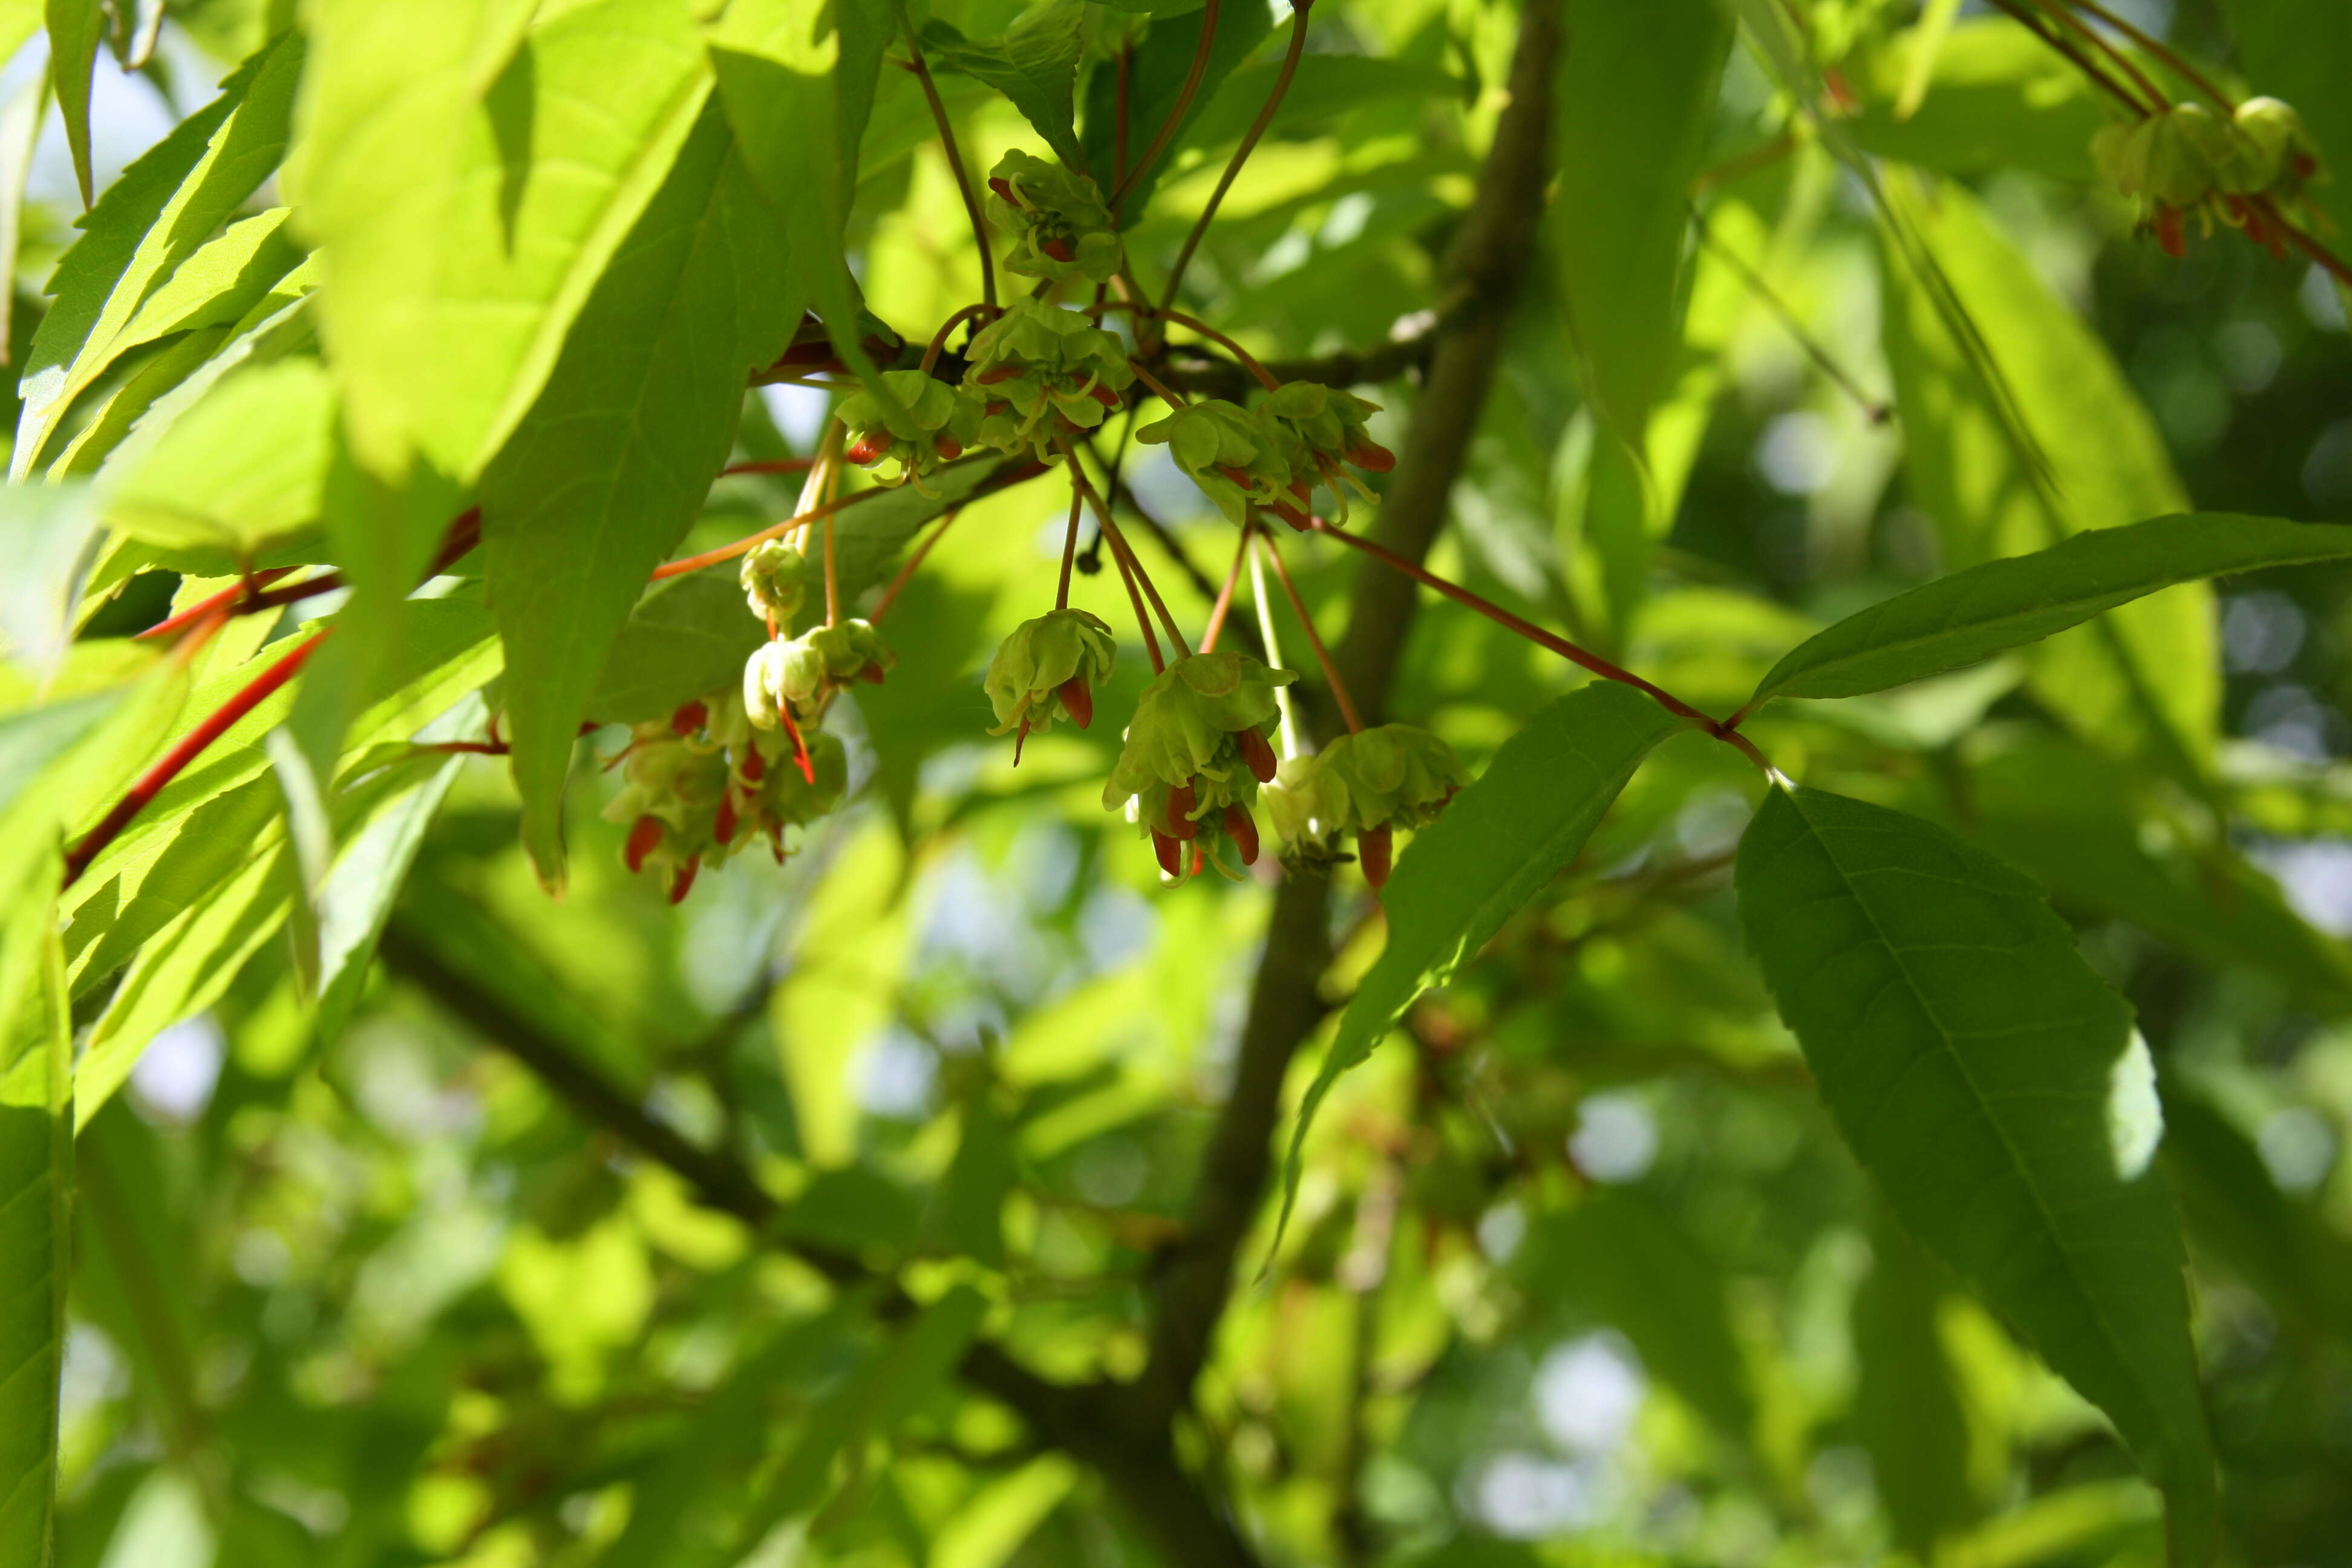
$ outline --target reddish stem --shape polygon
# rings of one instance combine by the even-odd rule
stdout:
[[[187,606],[133,636],[133,640],[149,640],[168,637],[217,612],[224,616],[243,613],[238,602],[257,594],[297,569],[292,567],[279,567],[255,573]]]
[[[1295,0],[1292,20],[1293,30],[1281,68],[1266,100],[1233,154],[1203,209],[1187,237],[1171,268],[1163,295],[1163,303],[1173,305],[1183,275],[1225,195],[1269,125],[1292,82],[1303,51],[1312,0]]]
[[[1207,0],[1203,9],[1200,38],[1188,74],[1171,110],[1142,156],[1118,180],[1108,205],[1117,223],[1122,201],[1143,174],[1154,164],[1172,141],[1199,90],[1211,57],[1220,21],[1221,0]]]
[[[816,460],[812,458],[792,458],[777,459],[751,460],[730,465],[721,470],[721,477],[747,474],[775,474],[805,472]]]
[[[992,308],[997,299],[991,244],[982,210],[947,114],[916,37],[912,24],[908,21],[905,28],[912,71],[920,84],[969,218],[982,272],[983,300]]]
[[[1249,549],[1251,531],[1245,527],[1240,533],[1239,543],[1227,576],[1215,601],[1202,640],[1200,651],[1204,654],[1213,651],[1235,594],[1239,576]],[[1269,658],[1276,657],[1269,649]]]
[[[221,707],[198,723],[133,784],[122,798],[86,834],[67,857],[63,886],[72,887],[94,858],[194,760],[262,702],[286,685],[299,670],[333,628],[328,627],[313,633],[253,679]]]
[[[1160,320],[1183,327],[1210,339],[1224,348],[1269,391],[1278,390],[1281,384],[1262,363],[1225,333],[1186,313],[1163,308],[1147,313]]]
[[[1076,550],[1076,543],[1083,508],[1084,491],[1073,484],[1071,504],[1060,564],[1055,607],[1056,611],[1067,608]]]
[[[1149,614],[1124,551],[1114,546],[1111,552],[1114,563],[1125,586],[1155,675],[1164,672],[1166,666],[1152,627]]]
[[[1570,642],[1522,619],[1501,607],[1370,540],[1342,531],[1318,518],[1310,519],[1309,529],[1339,541],[1472,609],[1520,636],[1560,656],[1600,677],[1626,684],[1644,692],[1674,714],[1703,723],[1712,734],[1724,734],[1721,723],[1659,687]]]
[[[879,623],[907,584],[930,552],[939,542],[961,512],[961,507],[955,507],[946,513],[940,525],[913,552],[882,594],[869,617],[871,623]]]

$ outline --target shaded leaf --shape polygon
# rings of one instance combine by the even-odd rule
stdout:
[[[70,647],[75,616],[100,518],[89,486],[79,483],[52,486],[11,486],[0,490],[0,546],[9,565],[0,579],[0,652],[23,671],[44,684],[55,674]]]
[[[2095,180],[2090,139],[2109,120],[2091,85],[2071,63],[2009,18],[1986,16],[1958,23],[1937,47],[1917,110],[1906,116],[1900,104],[1917,66],[1916,28],[1864,62],[1864,105],[1852,122],[1853,135],[1864,149],[1875,155],[1956,175],[1973,175],[2001,169],[2021,169],[2084,185]]]
[[[1178,21],[1157,21],[1134,53],[1129,71],[1129,157],[1140,159],[1175,110],[1201,43],[1206,11]],[[1189,126],[1205,113],[1234,71],[1273,31],[1268,8],[1242,0],[1227,0],[1221,7],[1200,85],[1165,153],[1150,169],[1142,171],[1113,216],[1130,222],[1144,210]],[[1086,122],[1081,140],[1087,165],[1108,200],[1120,183],[1111,166],[1118,144],[1115,70],[1096,70],[1088,78]]]
[[[514,774],[524,801],[523,837],[542,880],[560,888],[565,875],[560,803],[576,735],[612,648],[654,569],[687,531],[731,446],[748,371],[782,353],[801,305],[772,251],[780,223],[737,156],[727,120],[711,105],[659,193],[599,284],[548,391],[483,479],[482,506],[488,589],[508,653],[505,697]]]
[[[50,74],[83,204],[89,206],[94,198],[90,121],[91,96],[95,65],[107,30],[108,17],[104,0],[46,0],[45,19],[50,41]]]
[[[2352,68],[2352,9],[2328,0],[2224,0],[2221,7],[2234,34],[2249,91],[2281,98],[2294,104],[2336,175],[2335,181],[2314,188],[2312,197],[2341,223],[2352,215],[2344,181],[2352,165],[2352,101],[2341,88]]]
[[[1849,697],[1909,683],[2050,636],[2120,605],[2179,583],[2256,569],[2352,557],[2352,528],[2221,513],[2163,518],[2081,534],[2033,553],[1985,563],[1885,600],[1820,632],[1774,665],[1748,703],[1750,710],[1778,696],[1824,698]]]
[[[660,584],[637,605],[615,639],[599,684],[587,701],[587,713],[597,721],[635,724],[666,718],[685,703],[740,684],[745,661],[768,637],[764,625],[750,613],[736,574],[721,566]]]
[[[1947,185],[1906,213],[1954,296],[1941,302],[1908,265],[1891,266],[1883,327],[1905,432],[1905,464],[1912,500],[1937,521],[1948,563],[1956,568],[2045,548],[2073,534],[2190,510],[2154,421],[2099,338],[2048,288],[1968,192]],[[2210,592],[2187,584],[2122,608],[2103,621],[2054,637],[2032,656],[2032,687],[2078,733],[2111,749],[2193,770],[2210,751],[2217,721],[2219,688]],[[1973,346],[1954,337],[1947,307],[1963,310],[1982,338]],[[2003,409],[1975,361],[1981,355],[1996,369],[2013,405]],[[2021,449],[2020,428],[2038,451]]]
[[[1650,409],[1663,393],[1677,342],[1677,285],[1689,217],[1686,190],[1705,149],[1706,133],[1733,31],[1717,0],[1659,0],[1632,7],[1611,0],[1570,0],[1563,24],[1569,38],[1557,79],[1554,143],[1559,188],[1549,208],[1548,240],[1558,259],[1559,289],[1603,429],[1631,449],[1642,451]]]
[[[1638,766],[1653,749],[1685,724],[1643,694],[1618,683],[1597,681],[1568,694],[1540,711],[1497,752],[1484,775],[1455,796],[1437,823],[1419,833],[1396,864],[1383,898],[1390,917],[1388,942],[1347,1008],[1330,1048],[1303,1101],[1292,1136],[1285,1182],[1285,1215],[1295,1194],[1304,1142],[1317,1109],[1339,1076],[1364,1060],[1423,990],[1446,982],[1522,906],[1573,859]]]
[[[1082,0],[1052,0],[1019,14],[998,40],[970,40],[950,23],[935,19],[924,25],[921,40],[930,63],[940,69],[957,71],[991,85],[1009,99],[1058,157],[1074,168],[1084,168],[1085,161],[1076,132],[1074,99],[1076,68],[1082,51],[1080,29],[1086,14]]]
[[[2167,1193],[2148,1169],[2161,1129],[2152,1071],[2125,1002],[2091,970],[2036,887],[1993,858],[1921,820],[1830,794],[1774,789],[1742,839],[1736,875],[1742,927],[1837,1122],[1911,1236],[1974,1285],[2018,1333],[2114,1422],[2127,1448],[2166,1493],[2177,1561],[2207,1563],[2217,1549],[2217,1483],[2188,1323],[2178,1226]]]
[[[49,1563],[56,1532],[60,1374],[63,1367],[66,1294],[71,1258],[71,1023],[52,902],[62,868],[52,836],[36,862],[0,893],[0,1558],[36,1568]],[[2,832],[22,832],[21,820]]]
[[[1932,1562],[1937,1542],[1969,1522],[1976,1511],[1969,1479],[1969,1431],[1953,1367],[1942,1342],[1938,1315],[1947,1283],[1935,1264],[1893,1225],[1881,1224],[1873,1230],[1871,1271],[1856,1293],[1853,1314],[1853,1344],[1858,1365],[1854,1422],[1870,1460],[1873,1481],[1900,1545],[1922,1563]]]

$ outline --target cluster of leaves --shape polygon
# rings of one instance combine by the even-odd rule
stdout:
[[[2153,33],[2086,0],[1536,0],[1477,8],[1429,0],[1013,0],[191,3],[0,6],[12,47],[46,27],[49,67],[0,112],[0,237],[20,289],[0,669],[0,1560],[14,1563],[1277,1563],[2329,1562],[2352,1534],[2352,953],[2341,932],[2352,527],[2352,466],[2337,168],[2352,167],[2352,25],[2335,0],[2231,0]],[[114,171],[92,105],[152,87],[171,127]],[[45,187],[36,138],[53,100],[73,180]],[[2201,211],[2258,246],[2195,242]]]

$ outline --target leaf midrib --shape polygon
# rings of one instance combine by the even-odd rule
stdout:
[[[1952,1044],[1952,1036],[1905,963],[1902,954],[1855,884],[1821,826],[1809,816],[1794,792],[1784,792],[1801,823],[1822,850],[1849,898],[1864,917],[1876,942],[1885,952],[1958,1071],[1979,1115],[1991,1129],[2032,1199],[2034,1214],[2058,1253],[2063,1271],[2091,1314],[2115,1361],[2153,1419],[2153,1430],[2169,1435],[2169,1423],[2162,1415],[2162,1406],[2148,1389],[2097,1295],[2087,1288],[2032,1168],[2022,1159],[2013,1139],[1991,1108],[1964,1054]]]

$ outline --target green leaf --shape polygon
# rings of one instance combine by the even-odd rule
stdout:
[[[2093,88],[2073,65],[2009,17],[1984,16],[1957,24],[1936,50],[1926,93],[1915,112],[1906,115],[1900,104],[1916,65],[1915,28],[1860,62],[1864,107],[1850,121],[1854,138],[1869,153],[1955,175],[1970,176],[2017,168],[2074,184],[2090,184],[2096,175],[2089,151],[2092,137],[2109,119]]]
[[[1769,672],[1748,704],[1749,711],[1775,697],[1847,698],[1921,679],[2051,636],[2103,612],[2174,584],[2245,571],[2352,557],[2352,526],[2310,524],[2226,513],[2168,517],[2076,535],[2046,550],[1979,564],[1888,599],[1832,626],[1788,654]]]
[[[1081,1475],[1076,1463],[1063,1454],[1040,1455],[1012,1473],[981,1486],[968,1502],[940,1525],[932,1542],[927,1568],[1002,1568],[1074,1490]]]
[[[599,722],[638,723],[666,718],[684,704],[740,683],[744,662],[767,638],[766,627],[750,612],[736,574],[721,566],[674,579],[656,586],[634,610],[614,642],[602,679],[587,703],[587,713]]]
[[[1733,30],[1717,0],[1664,0],[1632,7],[1612,0],[1570,0],[1564,23],[1568,40],[1557,78],[1554,140],[1558,185],[1548,220],[1549,248],[1557,257],[1560,291],[1592,399],[1605,430],[1635,453],[1643,450],[1650,410],[1663,395],[1678,342],[1677,284],[1690,216],[1686,191],[1700,161]]]
[[[74,630],[74,617],[100,520],[89,486],[79,483],[52,486],[11,486],[0,490],[0,545],[9,567],[0,578],[0,650],[22,671],[45,683],[53,676],[68,652]]]
[[[836,5],[826,0],[733,0],[710,35],[719,93],[751,177],[782,216],[795,270],[821,312],[835,349],[863,382],[878,387],[877,370],[860,342],[858,293],[848,268],[843,236],[857,184],[860,143],[870,115],[885,45],[892,34],[897,5]]]
[[[20,388],[23,403],[9,475],[18,481],[31,473],[78,395],[98,378],[121,350],[121,338],[152,292],[202,246],[278,165],[287,142],[293,95],[304,56],[299,37],[288,33],[248,61],[224,83],[222,96],[182,123],[130,167],[81,221],[86,236],[62,258],[48,290],[55,298],[36,335]]]
[[[62,868],[53,837],[36,865],[6,889],[0,938],[0,1192],[7,1195],[0,1206],[0,1559],[37,1568],[50,1562],[56,1535],[59,1382],[63,1363],[66,1294],[71,1258],[71,1019],[52,903]]]
[[[523,836],[542,880],[560,888],[565,873],[560,802],[577,731],[616,638],[656,567],[689,527],[730,447],[749,371],[782,353],[802,307],[773,252],[781,224],[738,155],[726,121],[714,104],[703,116],[666,184],[602,280],[545,395],[483,479],[482,501],[488,592],[507,650],[507,730],[524,808]]]
[[[1129,102],[1128,156],[1140,159],[1176,109],[1199,47],[1207,12],[1196,18],[1156,21],[1134,53],[1128,75]],[[1139,174],[1113,216],[1129,224],[1144,210],[1189,127],[1205,113],[1233,74],[1273,31],[1269,9],[1243,0],[1229,0],[1222,5],[1200,85],[1165,154]],[[1088,79],[1086,122],[1081,140],[1087,167],[1108,200],[1119,183],[1111,167],[1117,146],[1116,70],[1096,70]]]
[[[1303,56],[1267,132],[1273,136],[1345,113],[1371,103],[1418,99],[1459,99],[1467,89],[1462,79],[1429,65],[1379,57],[1311,53]],[[1262,109],[1280,71],[1281,62],[1269,59],[1234,71],[1222,92],[1188,123],[1178,145],[1214,150],[1238,141]]]
[[[2217,1548],[2217,1483],[2189,1325],[2177,1219],[2151,1162],[2161,1128],[2151,1068],[2126,1003],[2090,969],[2035,886],[1991,858],[1919,819],[1831,794],[1773,789],[1738,849],[1736,880],[1742,927],[1837,1122],[1908,1233],[1977,1288],[2018,1334],[2114,1422],[2126,1447],[2166,1494],[2176,1562],[2210,1563]]]
[[[1947,1283],[1935,1264],[1893,1225],[1879,1224],[1871,1236],[1873,1268],[1855,1296],[1853,1312],[1853,1346],[1859,1366],[1853,1423],[1872,1463],[1872,1479],[1900,1545],[1920,1563],[1933,1562],[1936,1542],[1970,1523],[1977,1510],[1969,1479],[1969,1429],[1951,1362],[1943,1345],[1938,1315]]]
[[[45,17],[50,42],[50,72],[83,202],[89,207],[94,199],[90,124],[90,104],[95,65],[108,26],[107,8],[101,0],[46,0]]]
[[[2200,1268],[2219,1263],[2258,1290],[2272,1308],[2305,1332],[2332,1336],[2341,1342],[2352,1337],[2352,1245],[2308,1204],[2295,1202],[2280,1190],[2255,1144],[2208,1101],[2175,1080],[2163,1085],[2168,1130],[2164,1158],[2177,1187]]]
[[[395,900],[423,843],[425,833],[455,782],[463,762],[454,757],[435,766],[423,779],[388,803],[366,826],[342,845],[320,901],[319,1037],[332,1041],[355,1009],[366,982],[369,965]]]
[[[971,1258],[990,1268],[1001,1268],[1004,1260],[1003,1207],[1018,1177],[1011,1132],[984,1084],[964,1102],[962,1132],[954,1158],[932,1193],[921,1222],[919,1241],[927,1248]]]
[[[356,454],[387,481],[402,479],[415,453],[462,483],[477,476],[535,404],[600,279],[661,186],[709,96],[711,73],[688,7],[673,0],[594,0],[557,9],[525,35],[525,0],[455,0],[421,8],[404,0],[339,0],[315,8],[316,53],[299,164],[300,224],[326,253],[331,284],[321,303]]]
[[[1085,159],[1075,128],[1075,87],[1085,11],[1083,0],[1053,0],[1018,15],[999,40],[969,40],[950,24],[935,19],[925,25],[921,38],[929,62],[939,69],[958,71],[993,87],[1009,99],[1058,157],[1073,168],[1084,168]]]
[[[246,370],[219,383],[131,462],[111,466],[101,485],[107,524],[162,550],[221,550],[247,561],[262,549],[309,532],[319,523],[334,440],[334,389],[328,373],[315,359],[293,358]]]
[[[1903,208],[1953,293],[1945,302],[1906,264],[1890,261],[1883,327],[1902,417],[1909,498],[1936,521],[1953,569],[2045,548],[2078,532],[2190,510],[2154,421],[2096,334],[2039,277],[1968,192],[1949,184]],[[2219,680],[2210,591],[2186,584],[2123,608],[2101,622],[2053,637],[2032,656],[2032,687],[2080,735],[2125,754],[2156,758],[2179,773],[2197,769],[2211,751],[2218,717]],[[1963,310],[1981,340],[1973,347],[1954,337],[1947,306]],[[1975,362],[1979,354],[1997,371],[2012,405],[2004,410]],[[2036,450],[2020,450],[2020,429]]]
[[[234,223],[192,254],[145,300],[117,340],[117,352],[176,332],[205,327],[236,325],[305,258],[287,227],[291,207],[279,207]]]
[[[37,77],[21,84],[0,106],[0,274],[14,279],[20,271],[25,235],[26,198],[33,161],[49,97],[47,78]],[[37,22],[35,6],[17,0],[13,5],[0,8],[0,44],[11,54],[24,40],[15,37],[20,24]],[[16,289],[0,290],[0,343],[13,342],[16,310]]]
[[[1573,859],[1644,757],[1685,723],[1627,685],[1596,680],[1544,708],[1498,750],[1484,775],[1454,797],[1438,822],[1419,833],[1397,863],[1382,900],[1389,912],[1388,942],[1349,1004],[1325,1060],[1307,1092],[1292,1135],[1285,1181],[1284,1216],[1295,1197],[1305,1138],[1322,1099],[1340,1075],[1367,1058],[1402,1013],[1426,988],[1445,983],[1510,917]]]
[[[1572,1208],[1548,1218],[1530,1242],[1529,1285],[1546,1300],[1575,1300],[1626,1335],[1649,1372],[1671,1387],[1736,1444],[1748,1441],[1756,1414],[1743,1358],[1731,1331],[1723,1272],[1668,1212],[1633,1192],[1598,1187]]]

